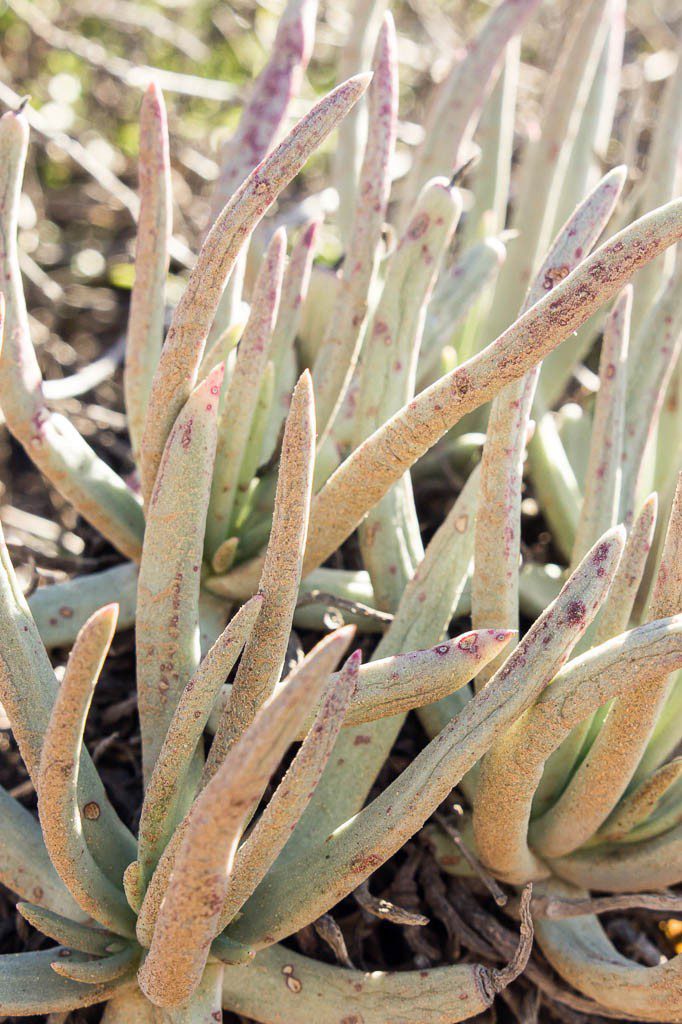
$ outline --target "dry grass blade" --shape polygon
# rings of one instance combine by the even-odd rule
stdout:
[[[510,962],[502,969],[493,972],[492,981],[495,992],[500,992],[520,976],[523,972],[529,959],[532,949],[534,934],[533,920],[531,914],[532,884],[528,884],[524,889],[521,895],[519,910],[521,928],[518,947]]]
[[[653,893],[640,893],[588,898],[574,898],[564,897],[554,894],[542,894],[533,899],[532,908],[534,915],[556,919],[561,919],[631,909],[644,909],[666,913],[676,913],[682,910],[682,898],[678,896]]]
[[[429,922],[429,918],[423,915],[406,910],[385,899],[373,896],[369,890],[369,883],[366,879],[354,892],[353,895],[358,904],[368,913],[379,918],[399,925],[410,926],[426,926]]]

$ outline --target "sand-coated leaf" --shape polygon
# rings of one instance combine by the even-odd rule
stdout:
[[[377,661],[440,643],[469,576],[473,545],[473,520],[477,497],[478,473],[474,471],[445,520],[428,545],[424,558],[406,587],[392,622],[373,653],[372,661]],[[355,814],[364,804],[375,780],[386,760],[404,721],[404,714],[396,714],[378,721],[344,729],[335,746],[334,752],[310,803],[278,862],[284,865],[297,859],[308,848],[324,841],[332,831]],[[448,697],[432,706],[442,712]],[[444,712],[445,724],[453,715],[448,709]]]
[[[397,79],[397,43],[392,16],[387,12],[380,31],[373,59],[374,76],[368,94],[369,118],[373,128],[368,133],[356,195],[355,206],[347,253],[337,291],[334,307],[330,312],[321,348],[313,366],[313,379],[321,445],[331,428],[352,375],[361,345],[371,286],[378,266],[381,238],[391,185],[391,167],[397,127],[398,84]]]
[[[306,371],[301,377],[294,392],[284,434],[271,533],[259,586],[263,601],[259,616],[247,642],[233,686],[230,704],[218,727],[206,766],[206,778],[213,774],[232,744],[253,718],[258,709],[271,694],[281,675],[299,587],[308,526],[315,444],[315,415],[310,374]]]
[[[607,532],[587,554],[568,579],[558,597],[536,621],[507,662],[498,671],[497,675],[505,674],[520,652],[529,646],[532,657],[520,655],[531,675],[539,674],[543,681],[537,692],[536,697],[564,663],[598,611],[605,598],[621,557],[625,539],[625,530],[620,526]],[[515,741],[519,727],[515,723],[491,749],[481,764],[481,776],[474,803],[474,830],[480,855],[486,864],[495,870],[513,856],[514,850],[501,819],[496,812],[500,793],[507,788],[513,788],[522,769],[516,764]],[[525,821],[514,819],[516,828],[520,830],[525,843]],[[480,692],[485,695],[487,687]]]
[[[581,763],[556,803],[541,820],[542,849],[547,855],[558,857],[570,853],[591,837],[607,818],[624,792],[633,776],[670,690],[672,680],[664,670],[656,678],[647,677],[642,684],[615,702],[589,751],[589,757]],[[649,621],[676,614],[682,605],[682,477],[681,473],[671,515],[653,597],[648,613]]]
[[[219,400],[225,364],[219,364],[193,392],[177,419],[170,434],[148,508],[144,549],[139,572],[136,623],[137,685],[145,779],[149,780],[180,695],[198,665],[200,653],[199,626],[199,590],[205,526],[216,444]]]
[[[103,956],[110,952],[119,950],[124,943],[120,936],[92,925],[85,925],[39,906],[25,902],[21,902],[16,905],[18,911],[32,926],[58,943],[71,949],[97,956]]]
[[[201,979],[213,939],[216,935],[238,844],[243,828],[287,748],[296,735],[298,724],[315,702],[328,676],[321,672],[312,680],[311,672],[299,671],[279,693],[263,705],[230,750],[191,808],[176,855],[167,891],[159,909],[149,953],[138,974],[141,989],[156,1005],[173,1007],[186,1002],[196,989]],[[336,645],[327,643],[327,649]]]
[[[343,120],[339,127],[333,161],[333,181],[339,197],[339,206],[336,219],[343,244],[347,246],[352,224],[357,196],[357,188],[368,131],[369,118],[366,100],[356,105]],[[338,81],[342,81],[361,71],[370,71],[377,38],[387,5],[387,0],[353,0],[351,13],[344,42],[339,51],[336,72]]]
[[[281,432],[290,406],[291,396],[297,377],[297,355],[294,346],[303,308],[307,298],[316,244],[320,225],[319,221],[313,221],[302,229],[293,246],[283,280],[281,297],[277,319],[272,337],[269,356],[273,366],[274,382],[274,392],[265,429],[259,463],[265,463],[271,458],[280,442]]]
[[[497,749],[486,756],[478,786],[474,817],[474,830],[478,853],[497,876],[516,884],[547,876],[551,869],[535,853],[544,856],[543,819],[538,819],[528,829],[533,796],[547,757],[580,721],[592,714],[602,704],[620,694],[624,694],[669,667],[682,663],[682,616],[639,627],[571,660],[557,675],[535,704],[511,728]],[[505,835],[504,845],[496,843],[496,835]]]
[[[93,615],[81,630],[68,660],[63,680],[58,690],[42,746],[37,784],[40,821],[46,846],[51,860],[62,880],[79,906],[101,924],[118,934],[134,935],[134,918],[121,890],[104,875],[91,854],[83,830],[82,819],[98,818],[101,809],[95,802],[79,806],[78,776],[86,718],[97,681],[114,633],[117,611],[117,605],[108,605]]]
[[[416,832],[462,777],[491,746],[504,741],[504,732],[532,704],[556,672],[607,591],[609,580],[623,547],[623,530],[613,530],[572,575],[553,605],[538,620],[483,691],[477,694],[377,798],[325,837],[298,848],[297,855],[275,865],[243,909],[243,914],[226,932],[236,941],[255,946],[268,945],[323,913],[360,884]]]
[[[559,974],[579,991],[591,997],[610,1011],[645,1021],[668,1021],[672,1024],[682,1021],[680,998],[682,990],[682,955],[675,956],[652,967],[647,967],[625,956],[616,949],[595,914],[578,918],[561,920],[539,918],[536,922],[536,932],[539,945],[551,964]],[[549,891],[571,896],[582,895],[580,891],[554,882]]]
[[[250,173],[263,159],[275,143],[284,124],[290,102],[298,94],[313,46],[318,0],[289,0],[279,19],[276,36],[271,45],[269,60],[254,83],[235,132],[223,145],[220,155],[220,174],[211,199],[210,223],[214,222],[239,186]]]
[[[651,545],[657,514],[657,497],[654,493],[646,501],[628,534],[622,557],[607,596],[597,615],[577,645],[576,651],[585,651],[627,630]],[[534,797],[533,812],[536,817],[545,812],[563,789],[585,744],[592,743],[610,706],[606,705],[598,710],[592,719],[581,722],[548,758]]]
[[[310,710],[316,702],[315,694],[319,694],[331,670],[345,651],[353,635],[353,627],[344,627],[319,642],[302,662],[287,676],[287,684],[278,691],[282,694],[293,681],[295,692],[302,691],[306,688],[313,694]],[[191,811],[183,820],[173,834],[161,857],[144,896],[143,902],[138,914],[137,933],[140,943],[148,947],[152,940],[160,907],[165,896],[178,852],[191,822]],[[231,960],[223,952],[222,957],[225,962],[233,962],[235,955],[240,963],[249,950],[239,944],[232,944]],[[302,728],[307,716],[304,710],[297,724],[297,736]],[[245,814],[245,825],[255,809],[255,804]],[[223,762],[222,756],[217,767]]]
[[[174,813],[182,803],[181,791],[219,690],[240,655],[260,610],[263,598],[257,594],[239,610],[197,668],[180,697],[146,790],[140,817],[138,859],[142,875],[142,886],[146,884],[177,821]]]
[[[168,129],[164,99],[159,89],[153,82],[144,93],[140,113],[139,190],[140,200],[135,261],[135,277],[131,298],[126,344],[124,382],[126,412],[133,453],[138,454],[145,420],[147,403],[163,340],[165,291],[169,262],[169,245],[172,232],[172,202]]]
[[[135,944],[130,944],[122,950],[104,957],[80,962],[76,961],[57,959],[51,965],[53,972],[77,982],[81,982],[91,985],[98,985],[111,982],[123,977],[130,979],[141,956],[141,949]]]
[[[359,382],[354,421],[354,441],[356,446],[414,396],[417,366],[428,301],[436,280],[443,255],[450,241],[461,211],[461,199],[458,191],[452,189],[446,179],[437,179],[424,187],[405,231],[389,261],[383,289],[365,338],[358,373]],[[360,526],[359,536],[363,562],[370,574],[378,606],[384,610],[395,611],[406,583],[414,573],[415,565],[424,557],[410,477],[406,475],[385,495]]]
[[[490,236],[465,249],[451,265],[440,272],[427,310],[422,347],[419,361],[418,384],[426,386],[439,376],[436,370],[440,363],[444,346],[455,344],[459,361],[464,361],[471,353],[464,354],[456,330],[458,323],[462,320],[495,278],[506,257],[506,246],[497,236]]]
[[[2,636],[2,648],[0,652],[0,698],[10,721],[21,756],[37,789],[41,752],[58,688],[55,675],[19,585],[2,534],[0,530],[0,632]],[[100,779],[87,752],[83,749],[79,770],[79,801],[81,805],[91,804],[99,808],[99,815],[84,820],[83,829],[88,845],[101,868],[115,881],[119,880],[126,866],[135,857],[135,844],[132,836],[119,819],[108,800]],[[36,845],[36,865],[40,865],[40,854]]]
[[[486,337],[491,339],[497,336],[512,322],[530,283],[534,276],[553,235],[558,202],[572,147],[590,91],[607,31],[609,0],[579,0],[571,9],[567,35],[544,93],[540,130],[525,149],[519,173],[518,190],[511,227],[520,231],[519,245],[510,246],[508,257],[498,278],[490,317],[485,326]]]
[[[475,627],[517,628],[519,615],[518,600],[518,568],[520,559],[523,462],[530,417],[539,371],[537,365],[524,377],[501,390],[492,403],[481,465],[481,493],[476,520],[474,561],[476,568],[472,582],[472,621]],[[625,181],[625,169],[621,167],[609,172],[578,207],[559,232],[534,279],[522,308],[522,314],[575,268],[594,245],[613,211]],[[487,666],[477,682],[478,687],[484,685],[498,665]]]
[[[129,979],[125,976],[108,983],[89,985],[61,977],[52,970],[51,964],[57,956],[74,962],[86,962],[87,955],[76,953],[61,946],[41,951],[0,956],[0,1003],[4,1014],[22,1016],[67,1012],[104,1001],[129,984]]]
[[[486,95],[494,80],[494,74],[509,40],[522,29],[524,24],[538,6],[538,0],[502,0],[490,15],[464,57],[455,65],[432,99],[425,123],[425,138],[418,151],[404,191],[404,218],[409,215],[411,204],[425,182],[435,175],[450,175],[461,158],[462,143],[467,140],[467,134],[474,126]]]
[[[339,466],[313,501],[304,570],[307,574],[333,552],[396,481],[461,418],[495,396],[504,385],[520,379],[552,349],[570,336],[592,313],[620,291],[635,271],[682,237],[682,200],[677,200],[642,217],[603,244],[515,322],[502,335],[466,363],[439,379],[378,429]],[[234,591],[248,595],[256,589],[262,558],[240,567],[234,574]]]
[[[162,351],[150,398],[142,445],[143,494],[150,495],[168,436],[176,419],[193,388],[207,337],[226,282],[244,242],[265,212],[304,164],[310,155],[361,96],[368,84],[368,75],[361,75],[344,83],[320,100],[288,134],[272,153],[259,164],[233,195],[216,220],[204,243],[183,295],[177,306]]]
[[[482,667],[508,645],[514,634],[508,630],[474,630],[445,641],[429,649],[407,652],[372,661],[360,667],[357,684],[345,716],[344,725],[348,727],[403,713],[435,702],[459,689],[472,679]]]
[[[679,296],[682,285],[682,266],[677,266],[644,319],[639,332],[633,339],[633,351],[629,361],[625,418],[620,511],[621,519],[630,522],[637,503],[639,482],[644,467],[647,444],[655,433],[662,403],[676,363],[682,351],[682,311],[680,307]]]
[[[220,930],[227,926],[262,879],[287,841],[310,799],[331,753],[357,685],[362,653],[358,649],[348,660],[340,673],[330,677],[324,693],[322,702],[294,760],[251,832],[237,852],[220,921]]]
[[[59,914],[67,914],[80,921],[84,914],[73,899],[56,872],[45,847],[39,823],[34,815],[24,807],[0,786],[0,819],[2,823],[2,849],[0,857],[0,882],[24,900],[29,900]]]
[[[581,514],[574,542],[573,563],[575,564],[604,531],[615,524],[618,518],[627,380],[627,363],[632,295],[632,286],[627,286],[616,301],[606,324],[600,359],[599,373],[600,387],[595,404],[588,464],[583,492]]]
[[[0,332],[3,336],[0,358],[0,400],[7,426],[51,484],[124,555],[138,559],[145,525],[140,502],[123,480],[93,451],[74,427],[64,417],[51,413],[45,404],[42,377],[32,342],[22,284],[17,238],[21,186],[28,142],[28,124],[23,113],[7,112],[0,120],[0,233],[3,242],[0,263],[0,288],[6,309],[0,303]]]
[[[225,970],[223,984],[223,1001],[238,1013],[251,1016],[261,1014],[288,1024],[308,1019],[320,1024],[334,1024],[338,1021],[360,1019],[365,1024],[386,1024],[387,1019],[396,1024],[453,1024],[484,1012],[493,999],[492,976],[497,973],[477,963],[444,966],[422,971],[369,971],[351,970],[303,956],[281,945],[275,945],[261,952],[250,964]]]
[[[647,837],[640,832],[638,826],[642,826],[648,818],[655,815],[659,805],[669,791],[682,777],[682,758],[678,757],[656,769],[628,794],[622,799],[596,835],[597,840],[608,842],[623,840],[635,829],[635,834],[629,838],[634,841]]]
[[[588,96],[581,114],[580,123],[572,143],[570,155],[565,171],[555,217],[555,230],[560,227],[589,190],[595,185],[607,156],[608,147],[612,136],[614,117],[619,96],[626,26],[626,0],[610,0],[607,16],[607,32]],[[661,204],[653,201],[651,207]]]
[[[220,545],[231,533],[242,466],[253,425],[261,384],[268,360],[271,340],[278,312],[286,252],[286,233],[280,228],[273,236],[262,263],[254,289],[249,318],[240,341],[232,371],[226,380],[221,398],[217,445],[206,528],[206,546],[208,559],[212,558]]]

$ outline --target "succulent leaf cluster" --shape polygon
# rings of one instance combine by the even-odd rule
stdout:
[[[163,97],[150,85],[141,107],[138,238],[123,381],[135,477],[124,481],[50,405],[31,340],[18,260],[17,217],[29,132],[23,111],[0,119],[0,290],[3,295],[0,403],[8,428],[52,486],[126,559],[113,569],[39,589],[26,602],[3,542],[0,548],[0,696],[39,800],[37,818],[3,790],[0,880],[20,897],[19,912],[58,946],[0,958],[0,1010],[9,1015],[60,1013],[103,1002],[105,1024],[219,1021],[223,1008],[266,1022],[434,1023],[474,1018],[526,967],[533,933],[551,966],[583,996],[579,1006],[652,1021],[682,1021],[682,956],[646,969],[617,952],[599,922],[591,890],[639,899],[682,881],[682,680],[681,273],[682,201],[679,197],[681,60],[668,85],[639,188],[627,189],[627,169],[597,167],[611,133],[623,50],[625,0],[578,2],[547,89],[540,130],[520,154],[511,224],[507,225],[520,34],[540,0],[501,0],[432,98],[406,179],[392,183],[398,114],[397,33],[383,4],[359,0],[339,84],[286,133],[288,105],[300,88],[315,36],[316,0],[288,0],[271,53],[224,151],[207,233],[164,337],[165,291],[172,241],[169,143]],[[522,941],[506,968],[469,962],[406,972],[367,973],[302,957],[281,943],[357,890],[423,827],[443,869],[466,878],[474,864],[514,892]],[[89,707],[115,631],[134,624],[144,795],[136,836],[112,807],[83,741]],[[313,264],[320,220],[300,212],[293,245],[271,209],[308,159],[337,127],[338,232],[345,258],[335,271]],[[421,476],[445,464],[466,479],[449,513],[425,546],[413,494]],[[520,562],[524,472],[563,564]],[[410,711],[416,712],[429,742],[395,779],[370,799],[377,778]],[[292,625],[323,631],[328,606],[348,619],[285,672]],[[577,366],[601,336],[599,370],[582,405],[560,406]],[[457,786],[468,802],[458,844],[435,813]],[[363,570],[324,565],[356,531]],[[58,684],[47,651],[72,646],[64,676]],[[358,631],[381,634],[368,661],[352,646]],[[449,636],[450,624],[468,616],[472,629]],[[463,215],[463,178],[474,197]]]

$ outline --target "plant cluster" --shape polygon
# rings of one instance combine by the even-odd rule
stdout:
[[[507,221],[520,34],[540,0],[500,0],[469,49],[434,93],[409,174],[391,190],[398,103],[396,29],[381,3],[359,2],[347,62],[374,48],[371,76],[357,67],[279,140],[313,47],[316,0],[289,0],[268,62],[222,155],[210,226],[164,339],[165,288],[172,232],[168,135],[162,95],[150,85],[141,109],[139,225],[123,381],[136,478],[126,483],[48,403],[31,338],[18,261],[17,216],[29,130],[22,110],[0,120],[0,290],[4,296],[0,402],[8,428],[49,482],[127,559],[113,569],[39,589],[26,602],[3,543],[0,577],[0,696],[38,797],[38,819],[4,791],[0,880],[20,897],[19,912],[58,946],[0,958],[0,1010],[7,1015],[59,1013],[106,1001],[105,1024],[220,1021],[223,1007],[266,1023],[444,1024],[479,1014],[525,968],[534,934],[550,965],[583,996],[579,1007],[635,1020],[682,1021],[682,956],[646,969],[618,952],[599,923],[593,889],[639,905],[680,906],[665,890],[682,879],[682,599],[682,517],[680,388],[682,199],[675,199],[682,148],[682,60],[667,85],[645,175],[624,197],[628,169],[597,167],[611,133],[623,53],[624,0],[579,2],[547,89],[540,132],[521,153],[510,230]],[[465,877],[477,866],[518,892],[522,942],[506,968],[472,962],[404,972],[364,973],[300,956],[281,943],[359,888],[430,819],[456,786],[468,801],[457,844],[439,817],[425,826],[443,870]],[[145,791],[136,837],[117,817],[82,739],[89,708],[115,629],[133,624]],[[262,218],[335,127],[343,262],[335,271],[312,265],[319,223],[302,218],[290,254],[285,230]],[[410,474],[445,462],[468,477],[451,510],[424,547]],[[524,467],[564,565],[520,563]],[[415,710],[430,741],[396,778],[367,802],[408,712]],[[354,611],[282,678],[292,623],[322,630],[325,604]],[[603,332],[598,375],[581,407],[557,408],[577,367]],[[357,529],[362,571],[324,566]],[[367,663],[351,648],[356,629],[383,632]],[[46,650],[73,645],[63,678],[58,684]],[[296,755],[267,801],[268,785],[294,742]],[[469,614],[472,628],[450,638],[450,623]],[[471,200],[459,231],[466,179]],[[533,622],[520,638],[520,613]]]

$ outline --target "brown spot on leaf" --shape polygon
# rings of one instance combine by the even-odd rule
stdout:
[[[462,636],[459,640],[457,645],[460,650],[471,653],[476,653],[478,650],[478,635],[475,633],[470,633]]]
[[[422,213],[416,219],[410,227],[407,233],[409,238],[415,240],[423,236],[428,229],[430,222],[430,218],[428,214]]]
[[[182,429],[181,443],[183,450],[187,451],[191,444],[193,428],[193,418],[190,418]]]
[[[288,989],[295,994],[299,994],[303,987],[301,981],[294,976],[294,969],[293,965],[286,965],[282,967],[282,973],[285,977],[285,983]]]
[[[575,599],[570,602],[566,611],[566,620],[568,624],[575,626],[579,626],[584,623],[586,612],[585,604],[580,599]]]

